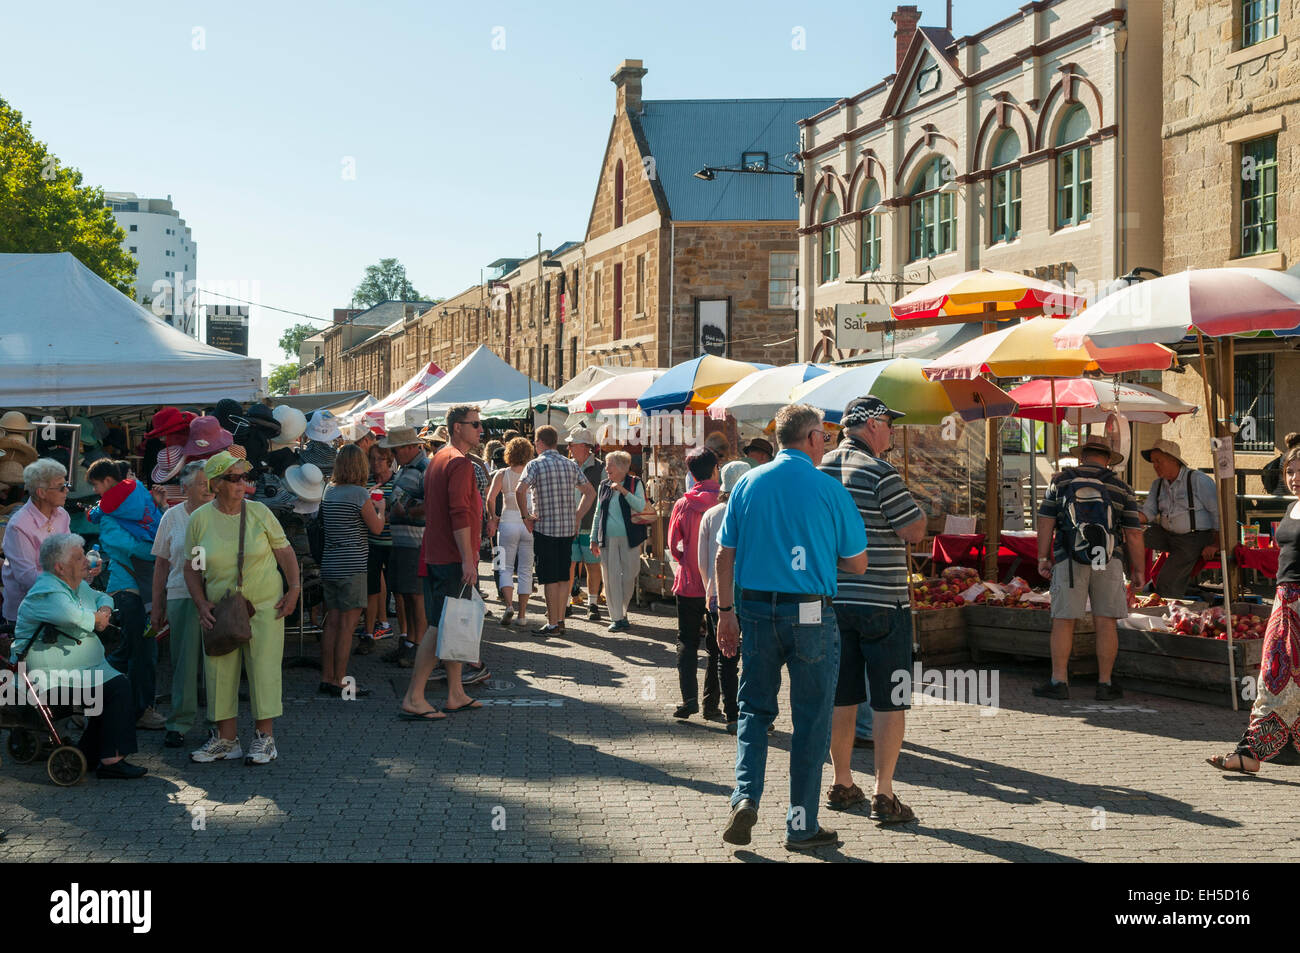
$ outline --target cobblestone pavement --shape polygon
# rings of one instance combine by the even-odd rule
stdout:
[[[1255,779],[1215,772],[1201,760],[1231,747],[1247,714],[1132,692],[1120,703],[1094,703],[1090,685],[1078,686],[1070,703],[1034,699],[1028,688],[1041,669],[1001,670],[1001,710],[991,716],[968,704],[914,707],[895,788],[920,821],[902,828],[880,828],[864,814],[823,812],[821,822],[838,830],[843,846],[803,857],[782,849],[790,723],[784,711],[771,738],[766,794],[751,847],[733,850],[720,841],[734,779],[735,740],[715,723],[676,723],[675,620],[670,613],[632,612],[633,633],[613,637],[584,613],[569,620],[567,638],[546,640],[518,628],[485,627],[485,657],[495,677],[472,691],[489,704],[432,724],[400,722],[394,717],[405,674],[380,660],[388,641],[350,669],[375,694],[352,703],[320,697],[312,669],[285,670],[285,717],[276,723],[280,760],[265,768],[187,762],[190,747],[164,749],[161,732],[141,732],[139,761],[151,774],[138,783],[87,781],[63,790],[48,781],[43,762],[17,766],[6,754],[0,772],[0,859],[22,861],[714,860],[1005,861],[1300,859],[1300,825],[1294,813],[1300,770],[1274,766]],[[871,751],[856,751],[854,772],[870,791]],[[239,727],[245,747],[252,729],[245,707]]]

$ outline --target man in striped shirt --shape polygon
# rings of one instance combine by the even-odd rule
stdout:
[[[874,724],[875,795],[872,800],[872,818],[887,824],[914,820],[916,815],[893,794],[892,779],[904,736],[905,712],[910,706],[910,672],[912,665],[912,634],[907,544],[919,542],[925,534],[926,519],[895,469],[881,457],[890,447],[894,420],[903,416],[875,396],[855,398],[845,409],[842,422],[847,439],[825,456],[819,468],[841,482],[849,492],[863,520],[867,539],[868,566],[862,575],[839,574],[834,605],[841,634],[841,655],[830,750],[835,777],[826,806],[845,810],[866,800],[865,794],[854,784],[850,767],[858,706],[869,698]]]

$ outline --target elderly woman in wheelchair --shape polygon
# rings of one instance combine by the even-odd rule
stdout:
[[[40,573],[19,608],[9,662],[14,667],[24,664],[27,684],[39,684],[46,699],[57,697],[64,703],[85,712],[86,726],[78,745],[86,763],[95,766],[100,779],[131,779],[145,776],[147,768],[129,763],[125,757],[136,752],[135,722],[128,679],[106,662],[104,647],[97,634],[109,627],[113,609],[113,598],[92,589],[86,581],[89,568],[81,536],[67,533],[51,535],[42,542],[39,551]],[[54,741],[60,743],[48,710],[42,701],[39,706]],[[51,760],[51,777],[57,772]]]

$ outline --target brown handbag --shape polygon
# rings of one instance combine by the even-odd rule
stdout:
[[[237,562],[237,587],[225,595],[213,606],[214,624],[212,628],[203,631],[204,648],[206,656],[215,657],[227,655],[250,641],[252,637],[251,620],[255,612],[254,606],[242,594],[242,568],[244,553],[246,518],[246,503],[241,502],[240,528]]]

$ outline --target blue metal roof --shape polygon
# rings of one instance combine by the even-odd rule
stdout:
[[[767,152],[769,168],[792,168],[785,155],[801,150],[796,122],[834,105],[837,99],[677,100],[644,101],[639,121],[655,163],[655,172],[667,198],[671,218],[677,221],[765,221],[798,220],[798,203],[793,176],[719,173],[712,182],[693,177],[704,166],[740,168],[744,152]]]

